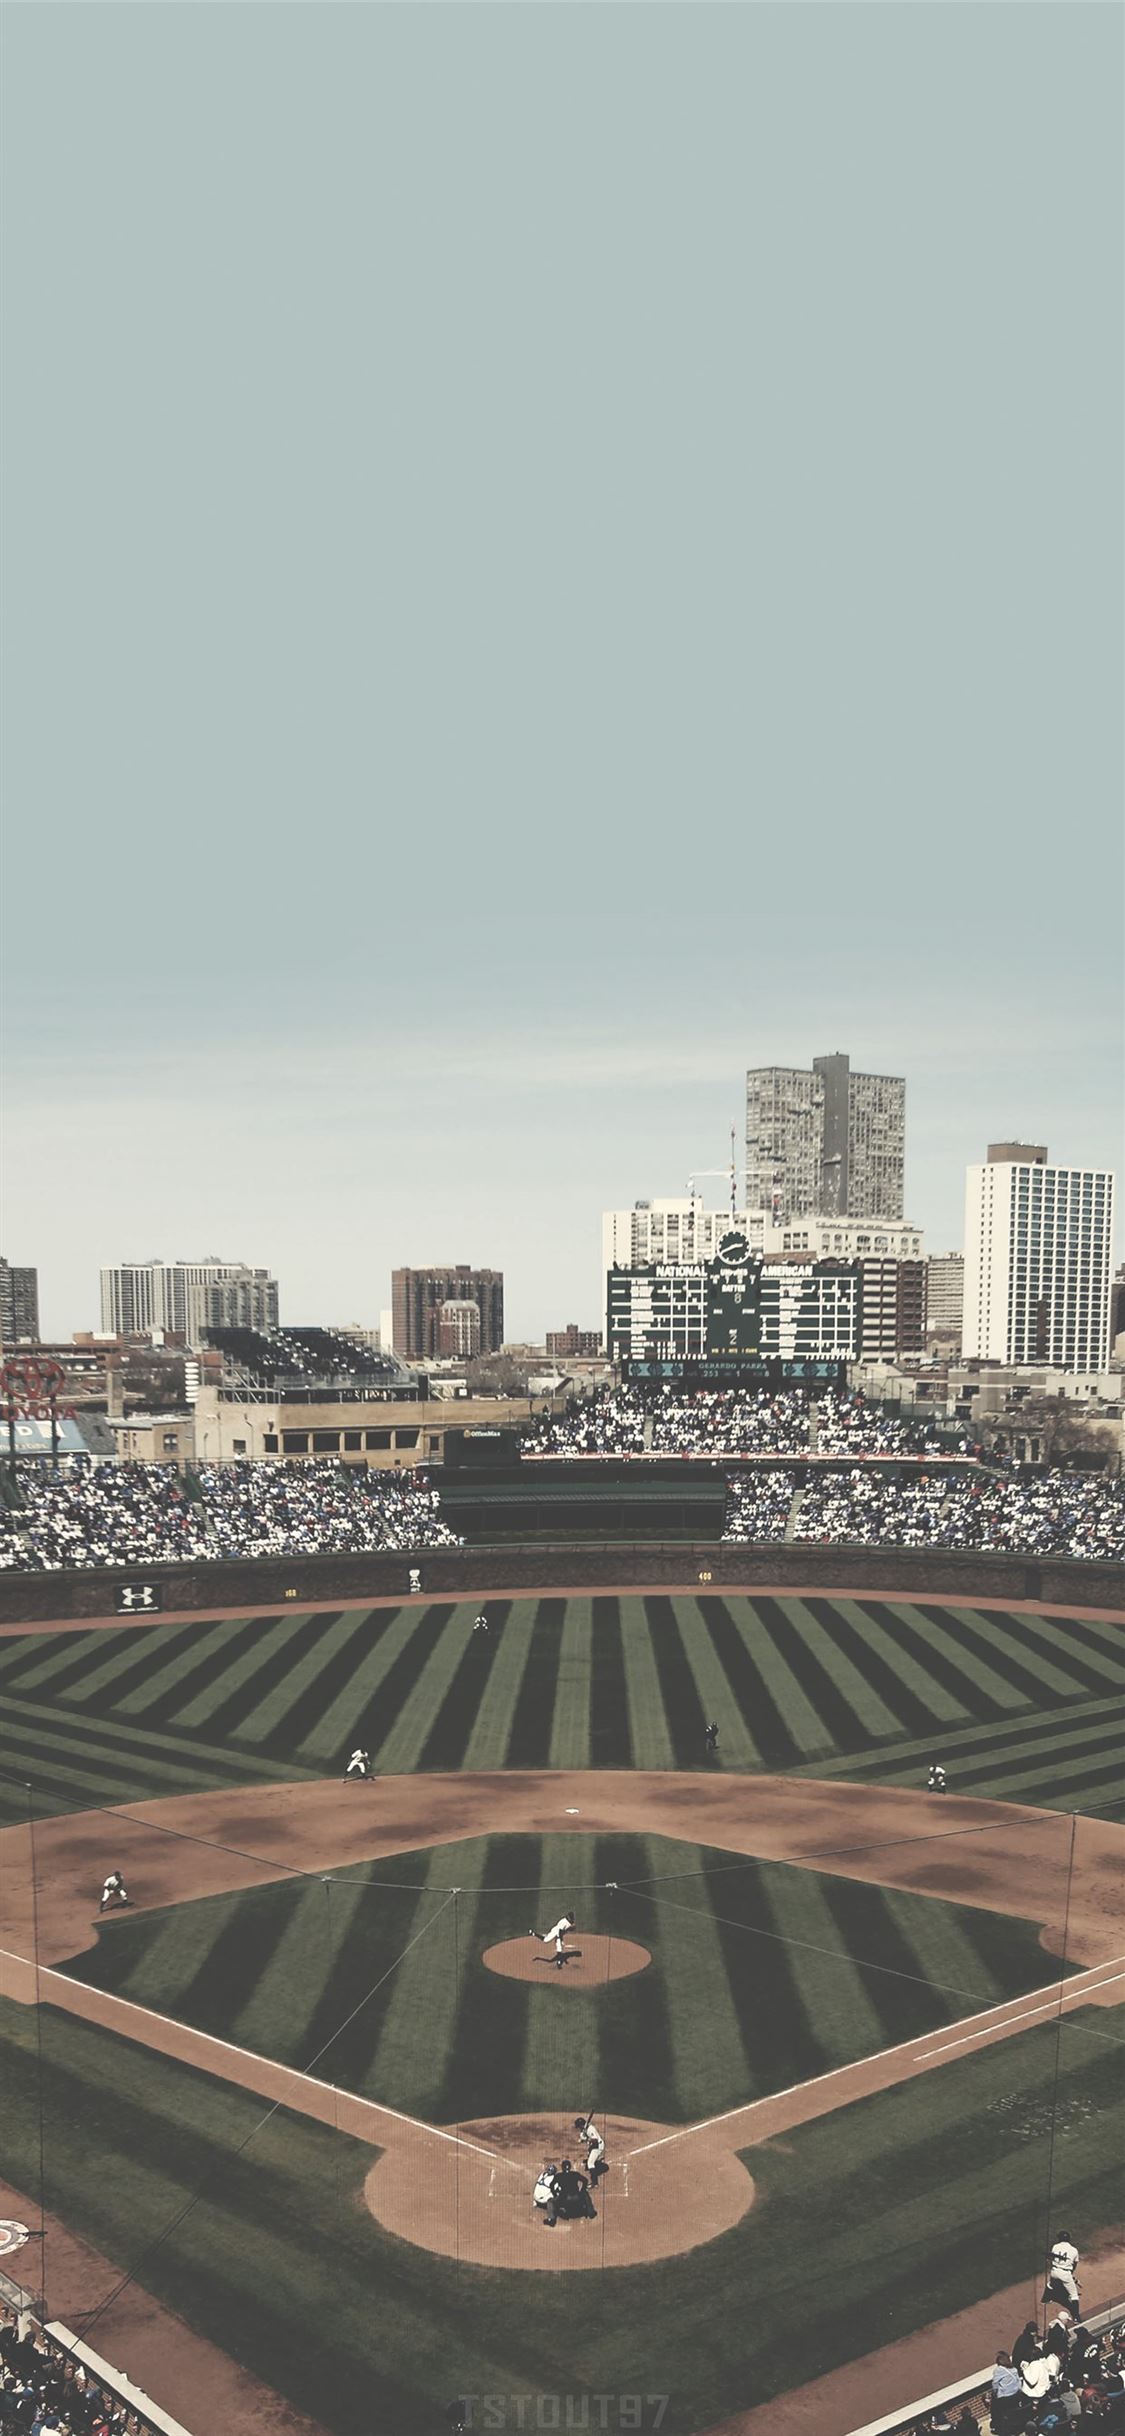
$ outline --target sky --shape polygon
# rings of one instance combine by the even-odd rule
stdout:
[[[1123,13],[1111,7],[733,0],[733,5],[83,6],[3,11],[3,1012],[4,1254],[38,1266],[45,1333],[98,1325],[97,1269],[119,1259],[226,1257],[273,1268],[284,1320],[377,1323],[393,1265],[455,1259],[503,1268],[510,1336],[599,1319],[600,1213],[724,1165],[749,1066],[847,1049],[857,1066],[907,1076],[907,1210],[936,1252],[961,1244],[964,1168],[993,1137],[1041,1140],[1063,1161],[1119,1165],[1122,1094]]]

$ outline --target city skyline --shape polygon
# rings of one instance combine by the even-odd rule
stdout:
[[[857,1069],[908,1078],[905,1210],[937,1252],[960,1246],[965,1168],[1003,1135],[1048,1140],[1058,1158],[1121,1171],[1122,423],[1119,17],[1112,10],[818,10],[732,10],[446,11],[438,76],[429,10],[273,11],[236,11],[70,11],[62,76],[53,11],[8,11],[4,185],[6,548],[4,1091],[6,1256],[39,1267],[45,1330],[93,1324],[101,1265],[219,1245],[279,1276],[284,1314],[376,1320],[395,1265],[458,1258],[503,1269],[511,1334],[597,1319],[599,1213],[724,1164],[748,1069],[846,1049]]]

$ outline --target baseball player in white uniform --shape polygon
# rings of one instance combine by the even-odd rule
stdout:
[[[556,1968],[563,1969],[567,1958],[565,1944],[566,1935],[575,1927],[574,1915],[564,1914],[561,1919],[546,1932],[542,1933],[530,1930],[529,1935],[548,1946],[554,1943]]]
[[[1064,2233],[1055,2242],[1050,2249],[1047,2284],[1043,2299],[1060,2301],[1077,2314],[1079,2307],[1079,2290],[1076,2272],[1080,2252]]]
[[[574,2128],[586,2142],[586,2168],[591,2188],[595,2188],[600,2175],[609,2171],[604,2139],[590,2114],[574,2118]]]
[[[344,1773],[343,1781],[366,1779],[370,1780],[375,1777],[369,1753],[361,1748],[356,1748],[352,1753]]]
[[[115,1900],[126,1906],[132,1904],[124,1885],[123,1877],[118,1870],[108,1876],[104,1882],[99,1908],[99,1913],[104,1913]]]

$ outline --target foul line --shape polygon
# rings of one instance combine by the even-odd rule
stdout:
[[[375,2116],[383,2116],[447,2142],[473,2151],[493,2163],[504,2163],[519,2171],[516,2161],[457,2134],[335,2084],[230,2041],[222,2039],[102,1989],[92,1989],[101,2003],[155,2023],[192,2041],[198,2041],[290,2077],[294,2081],[322,2090],[332,2097],[369,2110]],[[89,1987],[91,1983],[76,1980],[48,1966],[41,1966],[39,1978],[53,1980],[66,1990]],[[0,1947],[0,1958],[11,1959],[30,1971],[33,1967],[27,1958]],[[63,2006],[78,2019],[91,2020],[77,2006]],[[167,2059],[191,2064],[189,2056]],[[283,2106],[292,2102],[285,2098],[274,2101]],[[162,2053],[164,2049],[153,2047],[152,2052]]]
[[[751,2113],[755,2108],[796,2096],[803,2090],[879,2064],[895,2055],[911,2052],[913,2061],[921,2062],[927,2059],[917,2053],[920,2041],[918,2036],[880,2051],[874,2056],[858,2058],[779,2091],[769,2092],[738,2107],[682,2127],[627,2152],[634,2157],[694,2134]],[[1056,2012],[1069,1996],[1086,1996],[1125,1977],[1125,1957],[1117,1957],[1056,1985],[1048,2005],[1035,2007],[1035,2012]],[[1017,2030],[1035,2015],[1024,2011],[1015,2012],[1014,2020],[1003,2019],[1027,2002],[1021,1997],[967,2018],[990,2024],[976,2036],[989,2036],[992,2030]],[[1112,1970],[1113,1976],[1104,1980],[1099,1974]],[[1028,1995],[1041,1996],[1042,1990],[1032,1990]],[[953,2044],[969,2043],[961,2038]],[[930,2053],[944,2054],[945,2048]]]

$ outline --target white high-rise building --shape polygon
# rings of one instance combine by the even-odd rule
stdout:
[[[1114,1178],[1108,1171],[1049,1166],[1046,1147],[1007,1142],[990,1145],[987,1162],[967,1169],[963,1333],[963,1358],[1048,1366],[1069,1371],[1103,1371],[1108,1365]]]
[[[962,1341],[964,1300],[964,1256],[958,1252],[945,1255],[931,1255],[926,1261],[925,1323],[927,1340],[941,1340],[959,1349]]]
[[[150,1261],[101,1269],[101,1324],[104,1334],[123,1335],[165,1331],[183,1335],[189,1345],[198,1346],[209,1326],[239,1326],[268,1331],[278,1325],[278,1285],[266,1270],[212,1260],[200,1263]]]

